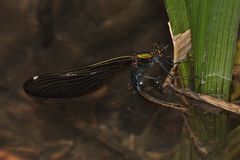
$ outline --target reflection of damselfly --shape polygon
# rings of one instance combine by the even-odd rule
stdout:
[[[152,66],[157,63],[159,64],[161,69],[165,72],[161,77],[162,81],[166,78],[169,72],[173,65],[170,57],[166,53],[165,48],[159,48],[149,52],[144,52],[132,55],[133,56],[124,56],[118,57],[100,62],[89,66],[77,69],[62,72],[48,73],[32,77],[24,83],[23,88],[27,94],[37,97],[48,98],[70,98],[85,95],[94,91],[98,88],[105,84],[115,74],[123,70],[128,67],[132,67],[132,81],[134,89],[136,89],[138,93],[142,95],[144,93],[141,89],[142,81],[145,72]]]

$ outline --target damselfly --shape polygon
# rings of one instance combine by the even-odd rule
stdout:
[[[133,87],[138,93],[142,93],[141,87],[144,74],[152,66],[157,63],[159,64],[163,72],[165,72],[158,81],[162,82],[167,76],[169,72],[173,65],[170,57],[166,53],[166,48],[161,48],[161,47],[149,52],[143,52],[139,53],[129,56],[123,56],[114,58],[84,67],[77,69],[59,72],[42,74],[40,75],[34,76],[25,82],[23,86],[24,91],[29,95],[37,97],[48,98],[69,98],[86,95],[94,91],[98,88],[102,86],[117,73],[129,67],[133,68],[132,69],[132,81]]]

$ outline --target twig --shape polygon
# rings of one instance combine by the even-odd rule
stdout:
[[[167,102],[156,98],[149,95],[143,91],[142,90],[138,90],[138,93],[145,99],[153,103],[164,107],[171,108],[175,109],[182,112],[185,112],[189,109],[187,108],[182,105],[174,103]]]
[[[212,105],[213,106],[217,108],[220,108],[224,110],[229,111],[233,113],[239,114],[240,116],[240,106],[232,103],[229,103],[223,100],[206,95],[202,94],[199,94],[188,89],[183,88],[179,88],[170,83],[168,83],[168,86],[172,89],[177,93],[181,95],[183,95],[191,99],[197,100],[197,101]]]

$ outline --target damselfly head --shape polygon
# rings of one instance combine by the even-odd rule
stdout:
[[[153,46],[154,47],[153,51],[153,55],[160,56],[161,57],[166,55],[166,51],[168,47],[168,45],[164,46],[163,46],[158,43],[154,43]]]

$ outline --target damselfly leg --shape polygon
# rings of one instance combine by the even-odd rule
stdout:
[[[140,95],[144,98],[156,104],[166,107],[172,108],[183,111],[186,111],[187,109],[181,105],[169,102],[163,94],[161,94],[161,98],[157,98],[156,96],[149,93],[147,88],[149,88],[145,86],[149,86],[151,87],[159,81],[158,86],[160,86],[162,86],[163,83],[166,78],[169,74],[170,71],[173,66],[173,63],[168,63],[172,60],[170,59],[169,59],[165,53],[161,53],[165,51],[166,50],[162,50],[160,51],[162,52],[153,54],[154,56],[151,62],[146,66],[135,68],[132,73],[132,80],[133,85],[139,94]],[[154,78],[154,76],[151,76],[147,75],[149,71],[152,71],[154,65],[158,65],[158,75],[161,74],[161,80],[160,82],[160,78]],[[151,86],[146,84],[147,80],[154,81]],[[160,88],[160,92],[161,91],[161,87],[157,87]],[[157,91],[154,88],[153,91]]]

